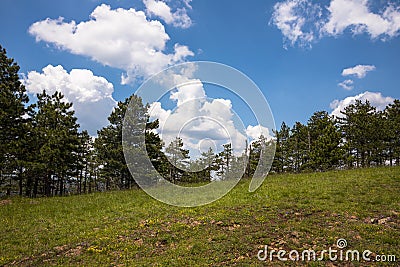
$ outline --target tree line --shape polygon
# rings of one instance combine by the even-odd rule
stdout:
[[[308,121],[306,125],[296,122],[291,128],[284,123],[275,133],[277,147],[272,170],[276,172],[288,172],[321,171],[336,169],[391,165],[400,165],[400,101],[396,100],[380,112],[367,101],[356,100],[354,104],[346,106],[340,117],[332,117],[325,111],[315,112]]]
[[[147,125],[144,134],[147,153],[155,169],[165,178],[174,183],[206,183],[214,179],[228,179],[231,174],[243,173],[247,177],[251,177],[255,172],[263,148],[277,146],[271,169],[271,173],[318,171],[334,169],[400,164],[400,101],[396,100],[383,111],[378,111],[367,102],[359,101],[345,108],[341,118],[334,118],[324,111],[314,113],[305,126],[298,121],[290,128],[284,122],[271,140],[262,136],[247,145],[242,155],[234,155],[231,144],[225,144],[222,151],[218,153],[210,148],[197,159],[190,159],[188,150],[184,149],[183,141],[178,137],[169,144],[164,144],[160,137],[154,130],[158,128],[158,121],[149,121],[147,114],[148,105],[143,104],[141,98],[134,95],[120,102],[108,118],[109,124],[98,131],[96,138],[91,137],[86,130],[80,131],[71,103],[67,102],[62,94],[58,92],[50,95],[44,91],[37,95],[37,103],[30,103],[24,86],[18,76],[19,67],[13,59],[7,57],[6,50],[0,46],[0,189],[8,194],[14,193],[32,197],[87,193],[98,191],[133,188],[137,186],[127,166],[123,152],[122,135],[124,115],[128,108],[134,109],[135,119]],[[202,166],[200,171],[187,171]]]

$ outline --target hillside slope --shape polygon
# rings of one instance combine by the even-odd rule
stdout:
[[[99,193],[75,196],[33,199],[17,198],[0,200],[0,265],[37,266],[183,266],[220,266],[233,265],[244,266],[307,265],[306,261],[294,262],[281,262],[275,257],[264,262],[258,260],[257,253],[267,245],[269,249],[299,250],[312,249],[317,251],[336,247],[337,240],[343,237],[347,242],[347,249],[363,251],[368,249],[373,252],[370,257],[373,261],[377,255],[397,255],[397,263],[390,263],[395,266],[399,263],[400,239],[400,167],[386,167],[321,173],[274,175],[268,176],[261,188],[252,194],[247,191],[249,180],[243,181],[225,197],[210,205],[194,208],[180,208],[169,206],[152,199],[140,190]],[[357,266],[373,266],[373,262],[360,261],[351,263]],[[324,262],[314,261],[316,267],[332,264],[326,256]],[[335,261],[334,266],[350,264],[345,261]]]

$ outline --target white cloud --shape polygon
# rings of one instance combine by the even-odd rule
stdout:
[[[246,133],[251,139],[255,140],[259,138],[262,135],[269,140],[272,138],[270,134],[270,132],[268,128],[260,125],[256,125],[256,126],[249,125],[246,129]]]
[[[183,74],[166,75],[166,79],[160,82],[170,88],[170,83],[179,84],[170,92],[169,97],[177,106],[173,109],[164,109],[159,102],[151,103],[149,110],[150,120],[158,119],[160,123],[159,132],[160,136],[167,146],[172,141],[178,136],[182,138],[186,149],[189,149],[192,157],[195,158],[200,155],[200,145],[205,139],[208,143],[212,142],[217,148],[218,151],[222,150],[222,145],[231,142],[236,155],[242,153],[245,147],[246,133],[244,127],[240,131],[240,127],[235,123],[238,119],[232,109],[232,102],[228,99],[209,99],[206,94],[203,85],[200,80],[190,78],[193,70],[185,70]]]
[[[56,45],[60,49],[66,50],[74,54],[86,56],[99,63],[124,70],[127,73],[122,75],[122,83],[128,83],[134,81],[137,76],[147,76],[156,73],[169,65],[184,61],[188,56],[192,56],[195,54],[186,46],[175,44],[173,53],[165,53],[167,40],[171,39],[166,32],[164,27],[159,21],[153,20],[148,20],[144,12],[136,10],[132,8],[128,10],[120,8],[113,10],[108,5],[102,4],[93,11],[90,16],[90,20],[81,22],[77,24],[75,21],[68,22],[64,22],[64,18],[54,19],[48,19],[32,24],[29,29],[29,33],[36,37],[36,41],[42,41]]]
[[[348,79],[338,84],[341,87],[346,90],[350,90],[349,91],[353,89],[354,88],[353,83],[354,85],[354,81],[350,79]]]
[[[206,97],[202,82],[197,79],[193,79],[195,80],[189,81],[191,80],[185,81],[187,83],[183,85],[176,88],[176,90],[172,91],[170,95],[170,99],[176,101],[176,103],[178,107],[188,101],[193,101],[197,99],[203,99]]]
[[[116,103],[112,96],[114,89],[112,84],[102,77],[96,76],[90,70],[82,69],[72,69],[69,74],[61,65],[55,66],[49,65],[42,69],[42,74],[35,71],[30,71],[23,81],[28,92],[33,94],[42,93],[44,89],[49,94],[53,94],[57,91],[62,93],[67,101],[72,102],[74,110],[82,129],[88,130],[91,135],[96,135],[97,130],[108,124],[107,119]]]
[[[182,2],[188,9],[192,9],[192,7],[190,3],[193,1],[191,0],[182,0]]]
[[[302,46],[311,46],[312,43],[325,36],[339,36],[349,29],[355,35],[367,33],[373,39],[379,38],[385,40],[398,36],[400,33],[400,5],[392,3],[386,4],[379,13],[375,13],[370,10],[369,5],[372,1],[364,0],[331,0],[329,6],[322,9],[320,4],[314,3],[310,0],[285,0],[275,4],[271,22],[281,31],[285,41],[285,47],[287,40],[293,47],[296,43]]]
[[[385,97],[379,92],[369,92],[367,91],[365,92],[355,96],[351,96],[346,98],[342,100],[335,100],[331,102],[330,106],[333,110],[330,114],[339,117],[343,117],[343,116],[340,112],[340,111],[344,111],[345,107],[356,103],[356,100],[360,100],[364,103],[367,99],[369,101],[371,105],[377,108],[377,110],[384,110],[386,106],[394,101],[394,98],[390,97]]]
[[[295,43],[299,43],[301,45],[310,45],[314,38],[315,32],[312,25],[315,19],[320,17],[322,15],[321,8],[317,5],[312,4],[306,0],[288,0],[276,3],[274,6],[274,10],[271,21],[282,33],[285,39],[285,43],[288,42],[293,46]],[[305,31],[306,26],[311,28]]]
[[[146,7],[146,13],[149,15],[154,15],[164,20],[167,24],[171,24],[176,27],[183,28],[188,28],[193,24],[190,18],[187,14],[186,8],[179,8],[173,13],[171,9],[164,1],[150,0],[142,0]],[[186,6],[191,8],[188,1],[186,2]]]
[[[367,33],[374,39],[378,37],[393,37],[399,35],[400,25],[400,19],[399,6],[394,6],[394,4],[389,4],[385,7],[384,11],[379,14],[371,12],[369,8],[369,0],[332,0],[328,9],[330,13],[329,19],[323,29],[327,34],[335,36],[343,33],[346,29],[350,28],[354,34],[358,34]]]
[[[166,3],[162,1],[150,0],[144,0],[143,3],[145,4],[146,8],[146,12],[150,15],[155,15],[163,19],[167,24],[171,24],[174,20],[173,14],[171,13],[171,9]]]
[[[222,150],[222,145],[231,142],[235,155],[239,155],[244,152],[246,141],[248,139],[258,139],[262,133],[267,139],[272,138],[269,129],[259,125],[246,127],[241,120],[240,115],[235,113],[233,105],[230,99],[216,98],[209,98],[206,93],[203,84],[200,80],[194,78],[196,71],[196,65],[192,64],[174,71],[166,71],[164,75],[160,77],[157,82],[164,88],[173,88],[169,93],[169,99],[175,103],[175,106],[168,109],[163,108],[160,102],[151,103],[149,110],[150,120],[158,119],[160,123],[158,132],[167,146],[172,141],[178,136],[182,138],[186,149],[189,149],[192,159],[200,155],[200,148],[206,144],[212,144],[217,148],[217,152]]]
[[[150,104],[149,107],[150,120],[153,120],[151,121],[158,119],[159,121],[159,127],[162,129],[164,126],[165,121],[167,120],[171,113],[171,110],[164,110],[162,107],[160,102],[154,102]]]
[[[358,65],[356,66],[351,68],[347,68],[342,71],[342,76],[347,76],[354,75],[361,79],[362,78],[363,78],[366,76],[367,72],[372,71],[376,69],[376,67],[372,65]]]

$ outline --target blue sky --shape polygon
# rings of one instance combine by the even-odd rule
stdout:
[[[59,88],[76,105],[79,122],[93,133],[107,122],[100,118],[100,114],[108,114],[115,103],[131,95],[148,76],[175,63],[198,60],[214,61],[229,65],[243,72],[257,84],[268,101],[278,127],[284,121],[291,125],[297,121],[305,123],[314,111],[323,110],[336,114],[342,108],[356,99],[368,99],[379,108],[400,97],[400,3],[396,1],[336,0],[314,1],[309,0],[263,1],[200,0],[162,1],[151,0],[137,1],[118,0],[114,1],[79,0],[60,1],[2,0],[0,5],[0,43],[19,64],[30,94],[49,88]],[[96,9],[106,24],[93,25],[85,30],[79,29],[80,23],[95,22],[90,16]],[[133,50],[137,53],[131,58],[123,57],[125,41],[139,42]],[[118,46],[94,45],[108,42],[122,38],[121,53],[117,53]],[[59,25],[71,26],[73,20],[78,27],[65,34]],[[152,48],[160,60],[145,55]],[[244,124],[254,124],[244,118]],[[132,13],[137,19],[130,20]]]

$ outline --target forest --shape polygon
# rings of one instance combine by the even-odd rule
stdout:
[[[145,137],[147,153],[155,169],[166,179],[176,184],[206,183],[214,179],[226,179],[244,159],[248,162],[243,177],[252,177],[260,158],[260,152],[264,146],[277,147],[270,174],[283,173],[319,172],[329,170],[358,168],[389,165],[400,165],[400,101],[396,100],[382,111],[378,110],[367,101],[358,101],[346,107],[341,117],[332,117],[325,111],[316,111],[305,124],[297,122],[291,127],[284,123],[274,133],[274,137],[270,140],[262,136],[247,145],[241,157],[233,154],[231,144],[225,144],[222,151],[218,153],[210,149],[195,160],[190,159],[188,150],[184,149],[183,141],[178,137],[169,144],[164,144],[160,137],[154,130],[158,128],[158,121],[149,121],[146,115],[148,106],[136,95],[119,102],[108,118],[109,124],[97,132],[97,137],[90,136],[87,131],[81,130],[73,111],[73,103],[68,103],[60,92],[50,95],[44,91],[37,95],[36,103],[31,103],[19,76],[19,66],[13,59],[8,57],[5,49],[0,47],[0,196],[14,194],[30,197],[80,194],[98,191],[130,189],[137,186],[128,169],[123,152],[122,131],[124,116],[130,101],[146,123]],[[194,172],[183,171],[179,166],[195,165],[202,164],[206,166],[202,171]],[[174,160],[173,164],[169,161],[168,157]]]

